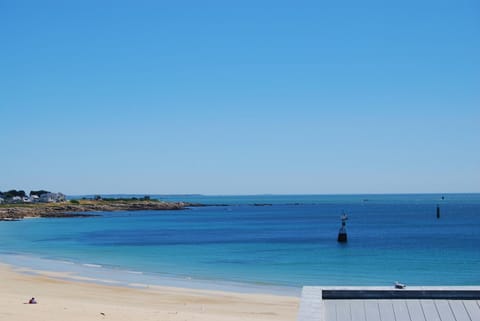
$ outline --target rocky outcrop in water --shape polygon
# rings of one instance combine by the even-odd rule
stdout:
[[[154,200],[118,200],[108,201],[100,200],[96,201],[90,200],[77,200],[75,201],[56,203],[18,204],[8,204],[0,205],[0,220],[9,220],[22,219],[26,217],[81,217],[98,216],[94,212],[128,211],[151,210],[181,210],[193,206],[202,206],[201,204],[197,204],[185,202],[166,202]]]

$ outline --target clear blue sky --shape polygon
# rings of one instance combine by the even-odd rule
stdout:
[[[15,188],[28,190],[41,188],[73,194],[94,193],[202,193],[207,194],[480,192],[480,2],[476,1],[229,1],[40,1],[0,0],[0,190]]]

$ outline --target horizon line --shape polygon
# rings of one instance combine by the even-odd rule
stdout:
[[[373,195],[461,195],[465,195],[480,194],[480,192],[412,192],[407,192],[393,193],[387,192],[385,193],[265,193],[243,194],[244,193],[237,194],[193,193],[98,193],[76,194],[65,194],[68,196],[77,196],[100,195],[139,195],[146,196],[150,195],[169,196],[338,196]]]

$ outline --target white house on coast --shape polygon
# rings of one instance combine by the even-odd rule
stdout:
[[[62,193],[53,193],[45,191],[41,191],[33,193],[31,192],[29,196],[25,195],[24,191],[18,192],[14,190],[4,193],[0,192],[0,204],[25,203],[49,203],[66,202],[66,196]]]
[[[46,194],[41,194],[38,200],[40,202],[50,203],[55,202],[63,202],[66,200],[66,196],[64,194],[60,193],[44,193]]]

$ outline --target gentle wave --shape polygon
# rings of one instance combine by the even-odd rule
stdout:
[[[262,293],[292,296],[300,296],[300,288],[269,285],[250,284],[238,282],[230,282],[222,280],[214,279],[205,280],[201,279],[195,279],[189,276],[183,277],[129,270],[125,270],[118,267],[87,263],[78,263],[48,258],[37,257],[31,254],[17,253],[10,253],[8,254],[0,254],[0,262],[8,264],[18,268],[26,268],[29,270],[21,273],[27,273],[42,274],[42,271],[69,272],[69,276],[58,276],[59,279],[93,282],[99,284],[114,284],[122,286],[138,288],[147,288],[153,286],[164,286],[206,290],[214,290],[230,292],[247,293]],[[64,267],[66,262],[70,268]]]
[[[143,272],[137,271],[128,271],[127,269],[126,273],[135,274],[139,274],[139,275],[143,274]]]
[[[101,268],[104,266],[96,264],[85,263],[81,265],[83,265],[83,266],[95,268]]]

